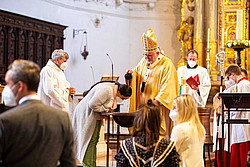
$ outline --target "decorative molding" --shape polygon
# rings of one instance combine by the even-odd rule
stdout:
[[[156,1],[155,6],[153,9],[148,6],[148,3],[127,3],[123,2],[120,6],[116,6],[116,0],[41,0],[47,3],[59,6],[65,8],[83,12],[95,14],[99,14],[102,13],[104,17],[107,16],[117,17],[121,18],[130,19],[162,20],[166,20],[166,18],[175,18],[170,16],[175,16],[176,13],[179,12],[179,9],[176,10],[175,4],[175,0],[171,0],[170,2],[166,2],[165,0],[155,0],[147,1],[148,2],[154,2]],[[138,0],[137,1],[133,1],[136,2],[140,0]],[[72,3],[69,2],[71,1]]]
[[[4,25],[14,26],[18,28],[34,31],[38,31],[44,33],[52,35],[55,35],[62,36],[60,35],[63,34],[64,29],[68,26],[64,26],[57,24],[47,22],[32,18],[16,14],[15,15],[14,17],[13,13],[11,13],[6,11],[0,10],[0,24],[6,24]]]

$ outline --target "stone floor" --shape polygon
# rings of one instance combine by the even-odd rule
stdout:
[[[106,156],[100,156],[102,157],[97,157],[97,167],[106,167]],[[116,162],[113,158],[113,155],[110,155],[109,159],[110,163],[109,161],[109,167],[116,167]],[[211,153],[211,162],[212,162],[211,166],[214,167],[214,159],[215,161],[214,157],[214,153]],[[210,166],[209,163],[208,159],[206,159],[206,167],[209,167]],[[77,161],[77,165],[78,167],[82,167],[82,164],[79,163],[79,161]],[[207,158],[207,154],[206,152],[206,156]]]

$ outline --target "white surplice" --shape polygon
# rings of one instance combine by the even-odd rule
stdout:
[[[248,124],[231,124],[230,127],[230,144],[246,142],[246,141],[250,141],[250,125]],[[250,82],[247,80],[242,80],[237,84],[236,84],[228,89],[223,91],[223,93],[250,93]],[[246,119],[250,120],[250,112],[238,112],[232,111],[236,109],[231,109],[230,115],[231,115],[230,119]],[[224,129],[224,135],[225,141],[224,150],[227,151],[229,150],[227,143],[228,138],[228,134],[227,130],[228,130],[227,124],[225,124]],[[218,134],[218,138],[222,138],[222,120],[220,116]],[[216,142],[216,136],[217,129],[216,122],[214,122],[214,135],[213,139],[214,143]],[[225,113],[225,118],[223,119],[227,119],[227,115]],[[217,147],[217,151],[219,148],[219,144]],[[213,150],[215,151],[215,145]]]
[[[182,85],[182,79],[186,79],[185,80],[192,76],[193,77],[198,74],[200,82],[199,89],[200,94],[199,96],[198,91],[194,90],[187,84],[182,86],[181,89],[181,93],[184,94],[190,94],[194,99],[196,103],[197,107],[205,107],[208,97],[211,87],[211,83],[209,75],[207,71],[204,67],[198,66],[195,68],[187,68],[187,66],[181,66],[183,67],[179,67],[177,71],[178,77],[178,81],[179,85]]]
[[[238,143],[247,142],[245,141],[250,141],[250,125],[248,124],[232,124],[232,128],[231,139],[231,144]],[[245,79],[246,80],[242,80],[238,83],[232,87],[232,93],[250,93],[250,83],[249,81]],[[234,119],[248,119],[249,122],[250,118],[250,112],[233,112],[232,110],[231,114],[231,118]]]
[[[221,111],[218,111],[214,110],[213,128],[213,143],[214,143],[213,147],[213,151],[219,150],[219,141],[218,141],[217,146],[217,150],[216,147],[216,139],[217,141],[220,138],[222,138],[222,116],[220,115],[219,119],[219,126],[217,126],[217,122],[218,120],[216,119],[217,117],[217,113],[221,114]],[[228,143],[228,125],[226,124],[224,124],[224,137],[225,141],[224,143]],[[232,87],[229,88],[223,91],[223,93],[228,93],[232,92]],[[228,145],[226,144],[224,146],[224,150],[227,151],[228,151]],[[227,118],[227,114],[228,113],[224,112],[224,120],[228,119]],[[220,98],[219,103],[220,101],[220,105],[222,105],[222,101]],[[218,133],[218,139],[217,138],[217,131]],[[218,98],[217,96],[216,98]],[[231,134],[231,131],[230,132]]]

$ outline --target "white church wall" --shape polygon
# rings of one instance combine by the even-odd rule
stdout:
[[[30,0],[24,0],[20,1],[14,0],[0,0],[0,8],[4,10],[43,20],[63,25],[68,26],[64,33],[65,40],[64,41],[64,49],[69,53],[70,57],[68,63],[68,67],[65,71],[66,78],[70,82],[72,86],[76,88],[77,93],[81,93],[90,87],[94,82],[90,66],[93,67],[95,82],[99,81],[104,73],[111,73],[111,62],[105,53],[109,54],[114,64],[114,73],[120,74],[120,81],[124,82],[123,76],[128,66],[129,46],[129,24],[129,20],[116,14],[108,13],[104,14],[106,9],[97,9],[90,5],[88,11],[85,11],[85,8],[80,6],[85,4],[67,0],[53,1],[44,1],[40,0],[36,1]],[[73,39],[73,29],[86,29],[87,33],[89,55],[85,61],[80,54],[80,46],[82,42],[82,32]],[[99,17],[100,21],[98,26],[95,25],[95,19]]]
[[[77,93],[81,93],[90,87],[94,82],[90,66],[92,66],[94,73],[95,82],[99,81],[101,77],[104,73],[111,73],[111,64],[106,54],[107,52],[112,59],[114,64],[114,73],[120,74],[119,82],[124,82],[124,74],[126,70],[134,67],[142,57],[143,51],[141,40],[141,35],[150,27],[155,31],[159,45],[176,65],[178,61],[180,44],[177,40],[177,27],[180,23],[180,13],[178,10],[178,2],[171,0],[164,1],[160,0],[151,8],[146,4],[122,4],[116,7],[115,0],[110,0],[96,1],[88,0],[89,4],[85,1],[61,0],[9,0],[0,0],[0,9],[55,23],[68,26],[64,33],[65,38],[64,43],[64,49],[69,53],[70,57],[68,63],[68,67],[65,72],[67,78],[72,86],[76,88]],[[80,54],[80,46],[82,42],[82,32],[73,39],[73,29],[86,29],[87,32],[89,56],[84,61]],[[96,27],[95,20],[97,18],[101,21]]]

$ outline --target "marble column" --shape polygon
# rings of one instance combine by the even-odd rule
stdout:
[[[199,54],[199,58],[198,63],[200,66],[204,66],[205,65],[204,62],[205,58],[204,60],[205,53],[204,55],[204,43],[203,39],[204,23],[204,0],[195,0],[195,9],[194,26],[194,48]]]

